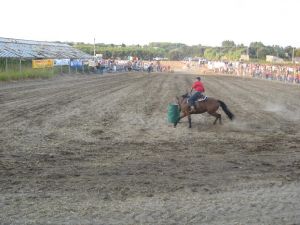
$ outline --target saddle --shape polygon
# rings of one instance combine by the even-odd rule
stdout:
[[[199,102],[207,100],[208,97],[203,95],[197,100]]]
[[[202,94],[201,97],[196,100],[198,102],[206,101],[208,98],[208,97]],[[189,103],[189,97],[187,100],[187,103]]]

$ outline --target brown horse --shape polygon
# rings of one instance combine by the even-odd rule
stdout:
[[[216,124],[217,120],[219,120],[219,123],[222,124],[221,118],[221,114],[217,113],[217,109],[218,110],[220,106],[229,118],[230,120],[234,120],[234,116],[227,107],[226,105],[223,101],[219,100],[209,97],[202,101],[196,101],[195,104],[195,110],[191,112],[190,111],[190,107],[188,103],[189,95],[187,92],[186,94],[181,96],[182,97],[177,97],[176,96],[179,107],[179,111],[180,110],[182,114],[174,125],[175,128],[177,124],[182,118],[183,118],[187,116],[188,118],[189,124],[189,128],[191,128],[191,114],[201,114],[206,112],[215,117],[216,118],[213,124]]]

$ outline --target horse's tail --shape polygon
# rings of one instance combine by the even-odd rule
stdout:
[[[226,104],[222,101],[218,100],[218,102],[219,102],[221,107],[222,107],[223,110],[229,118],[231,120],[235,119],[234,118],[234,115],[228,108]]]

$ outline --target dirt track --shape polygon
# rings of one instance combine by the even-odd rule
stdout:
[[[217,76],[203,76],[207,95],[223,100],[237,118],[232,123],[222,111],[224,125],[212,126],[213,118],[207,115],[193,115],[193,129],[188,128],[187,120],[183,120],[176,129],[166,122],[166,111],[168,103],[173,101],[175,95],[183,94],[190,86],[195,75],[187,74],[145,74],[133,73],[120,75],[59,77],[48,80],[40,80],[6,83],[0,83],[0,224],[223,224],[286,224],[300,224],[300,87],[267,81]]]

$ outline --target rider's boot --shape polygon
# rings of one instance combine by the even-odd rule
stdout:
[[[195,112],[195,106],[193,104],[190,108],[190,113]]]

